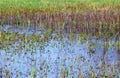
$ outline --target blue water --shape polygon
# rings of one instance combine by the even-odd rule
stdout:
[[[68,78],[70,78],[73,76],[74,78],[78,78],[78,74],[79,76],[80,72],[84,72],[83,73],[86,77],[89,71],[91,70],[97,73],[97,75],[100,75],[100,69],[104,60],[103,58],[104,52],[104,43],[102,39],[97,40],[93,39],[89,41],[90,40],[88,40],[83,43],[76,37],[76,40],[70,41],[72,40],[67,39],[67,37],[63,37],[65,38],[61,40],[57,40],[51,39],[47,42],[45,43],[44,48],[42,51],[40,48],[41,42],[36,43],[31,43],[31,44],[35,47],[29,46],[30,43],[19,42],[14,43],[16,44],[9,45],[9,49],[7,50],[0,49],[0,68],[2,68],[2,70],[7,70],[12,78],[27,78],[31,76],[31,72],[35,72],[36,76],[36,78],[40,78],[41,76],[49,78],[60,78],[62,70],[67,70],[69,73]],[[119,62],[120,56],[117,52],[116,48],[114,46],[110,48],[108,48],[105,60],[107,64],[103,65],[106,67],[106,74],[109,75],[112,68],[113,67],[116,69],[115,74],[116,74],[120,73],[119,70],[117,73],[117,69],[119,68],[115,68],[116,64]],[[24,28],[26,29],[19,28],[15,28],[12,26],[8,26],[4,25],[6,26],[2,26],[0,31],[9,32],[19,32],[19,34],[24,34],[22,33],[30,34],[34,33],[35,34],[41,34],[41,31],[39,30],[34,30],[34,28],[28,27]],[[96,53],[89,53],[89,51],[90,49],[89,44],[93,43],[96,45],[91,48],[96,51],[94,52]],[[24,45],[26,46],[21,49],[19,46],[20,44],[21,43]],[[114,43],[114,39],[111,39],[110,43]],[[4,73],[3,72],[3,77],[5,77]]]

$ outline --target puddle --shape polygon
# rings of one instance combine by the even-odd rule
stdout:
[[[71,77],[78,78],[81,71],[82,72],[85,77],[87,77],[89,73],[87,72],[92,71],[94,72],[98,75],[96,76],[100,76],[101,74],[102,67],[105,67],[106,76],[107,75],[111,74],[112,70],[113,67],[115,69],[114,74],[116,75],[120,74],[119,66],[117,66],[120,60],[120,53],[119,55],[115,46],[113,46],[107,50],[105,59],[103,59],[104,53],[104,43],[102,39],[96,40],[97,39],[88,40],[83,43],[80,42],[76,34],[76,40],[71,41],[69,40],[65,37],[61,40],[55,40],[51,38],[48,42],[45,43],[44,48],[42,51],[40,48],[41,42],[25,43],[23,42],[25,41],[19,42],[19,41],[13,44],[8,46],[9,48],[8,50],[0,49],[0,68],[3,70],[7,70],[12,78],[26,78],[31,77],[31,72],[35,73],[36,77],[37,78],[43,77],[52,78],[61,78],[61,72],[63,71],[67,71],[68,73],[68,78],[73,78]],[[30,27],[31,28],[27,27],[25,29],[19,28],[15,28],[12,26],[2,26],[1,29],[2,32],[11,32],[9,33],[17,32],[20,34],[26,33],[27,34],[33,34],[31,33],[37,34],[41,34],[41,30],[36,31],[34,28]],[[19,47],[21,43],[26,46],[21,48]],[[115,42],[114,38],[109,41],[110,43]],[[90,51],[91,47],[93,49],[92,54]],[[103,64],[102,64],[104,60],[106,61],[105,65]],[[94,46],[90,47],[90,44],[94,44]],[[3,77],[5,77],[4,71],[3,73]],[[32,44],[32,46],[29,46],[29,44]]]

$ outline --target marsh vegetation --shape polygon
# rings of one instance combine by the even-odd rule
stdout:
[[[58,6],[53,0],[53,3],[48,0],[47,4],[44,6],[35,6],[37,0],[33,4],[28,2],[26,6],[20,4],[17,8],[14,4],[10,3],[10,7],[6,6],[6,7],[1,7],[0,14],[0,77],[3,76],[3,78],[60,78],[107,78],[120,78],[120,21],[120,6],[119,1],[113,2],[113,3],[108,1],[105,3],[100,1],[86,2],[88,3],[81,2],[76,0],[75,2],[71,0],[66,1],[63,5],[60,0]],[[0,3],[4,6],[5,4],[4,0]],[[43,0],[40,4],[45,4]],[[26,8],[31,5],[31,8]],[[9,11],[8,8],[12,8]]]

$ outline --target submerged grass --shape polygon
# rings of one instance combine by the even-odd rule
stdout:
[[[90,39],[94,37],[96,39],[104,39],[104,56],[105,58],[106,54],[107,51],[109,45],[110,47],[109,39],[115,37],[115,43],[111,44],[117,46],[118,49],[120,49],[120,43],[119,39],[120,33],[120,9],[119,11],[120,5],[120,1],[118,0],[90,0],[57,0],[55,3],[55,0],[28,0],[0,0],[0,25],[7,25],[5,24],[16,26],[26,26],[33,25],[37,28],[39,26],[41,27],[42,31],[45,31],[45,33],[39,34],[33,34],[29,35],[23,34],[18,34],[17,32],[13,33],[5,32],[0,32],[0,45],[2,45],[0,49],[8,49],[7,47],[12,44],[20,40],[25,42],[21,43],[19,47],[20,49],[25,48],[26,43],[30,43],[29,45],[32,49],[32,51],[36,45],[37,47],[37,44],[31,44],[36,42],[36,43],[40,42],[40,49],[43,49],[45,43],[51,39],[59,40],[57,39],[61,38],[61,40],[65,36],[68,36],[68,39],[72,41],[76,39],[76,35],[73,35],[77,33],[79,41],[80,39],[83,44],[88,38]],[[68,77],[70,71],[66,70],[61,70],[61,74],[60,74],[62,78]],[[88,77],[95,78],[97,77],[97,73],[90,71]],[[105,72],[104,73],[105,68],[100,68],[102,69],[100,78],[101,77],[102,78],[108,77]],[[31,77],[35,78],[35,71],[31,71]],[[83,73],[79,73],[79,78],[83,78]],[[112,71],[109,77],[113,77],[114,73]],[[56,37],[52,37],[53,33],[57,33],[58,34],[54,36]],[[94,46],[95,45],[91,44],[90,48]],[[65,33],[69,33],[69,35],[65,35],[67,34]],[[6,74],[7,76],[7,72],[5,72]]]

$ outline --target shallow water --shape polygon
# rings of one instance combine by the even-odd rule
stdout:
[[[19,41],[13,44],[8,46],[9,48],[8,50],[0,49],[0,68],[3,70],[7,70],[12,78],[26,78],[31,77],[31,74],[35,72],[36,78],[44,77],[51,78],[60,78],[63,71],[68,71],[68,78],[75,77],[73,78],[78,78],[80,72],[83,72],[84,76],[88,77],[88,72],[91,71],[95,72],[98,76],[101,75],[101,69],[104,65],[106,74],[107,75],[108,75],[111,73],[113,67],[115,69],[114,74],[116,75],[120,74],[119,70],[117,66],[117,63],[119,63],[120,55],[120,53],[119,55],[115,46],[113,46],[110,48],[108,48],[107,53],[105,59],[103,59],[104,53],[104,43],[102,39],[97,40],[95,39],[87,40],[83,43],[77,38],[77,34],[76,36],[76,40],[74,40],[72,41],[67,39],[67,37],[63,37],[65,38],[61,40],[55,40],[51,38],[48,42],[45,43],[44,47],[45,48],[41,50],[40,48],[41,42],[28,43],[24,43],[24,41],[19,42]],[[29,34],[33,34],[31,33],[37,34],[41,34],[41,30],[37,30],[33,28],[32,27],[32,26],[24,28],[23,29],[19,27],[16,28],[12,26],[6,26],[6,25],[1,27],[0,31],[5,32],[17,32],[20,34],[24,34],[22,33]],[[92,46],[92,50],[96,53],[91,53],[90,50],[90,44],[94,44],[96,46]],[[110,43],[114,43],[115,42],[114,38],[109,41]],[[22,45],[26,45],[23,47],[19,47],[22,42]],[[3,73],[3,77],[5,77],[4,71]],[[107,63],[103,64],[104,60]],[[29,46],[29,44],[32,44],[32,46]]]

